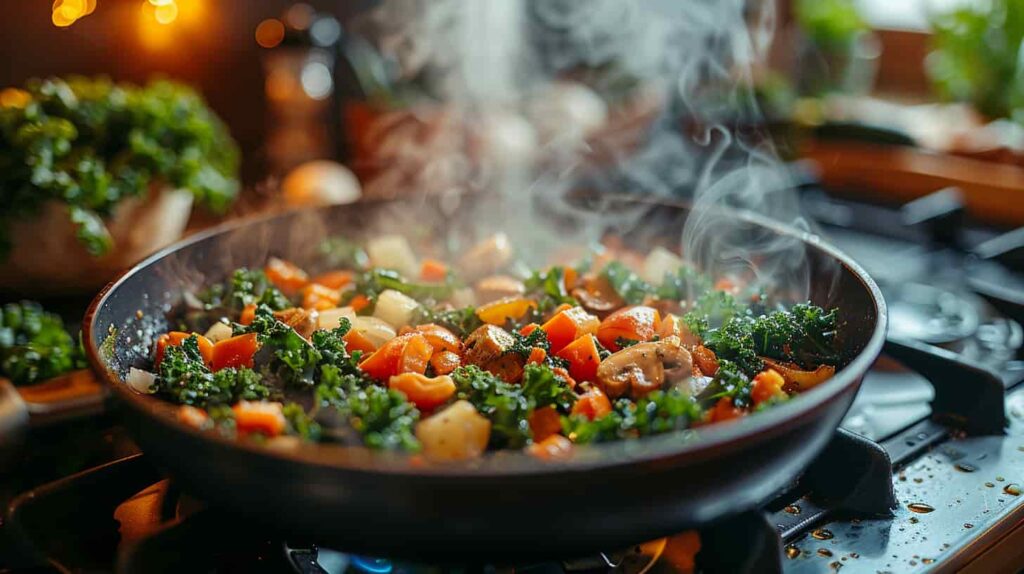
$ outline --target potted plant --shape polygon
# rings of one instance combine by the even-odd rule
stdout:
[[[155,81],[143,87],[116,83],[104,78],[71,77],[29,81],[22,89],[8,89],[0,93],[0,266],[0,290],[38,294],[66,294],[95,288],[142,257],[182,236],[194,203],[220,213],[228,208],[237,194],[238,151],[225,126],[192,89],[169,81]]]

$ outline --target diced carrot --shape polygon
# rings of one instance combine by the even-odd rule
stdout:
[[[652,340],[656,334],[660,321],[660,313],[655,309],[648,306],[633,306],[621,309],[612,313],[601,322],[597,330],[597,337],[601,344],[613,352],[619,350],[618,339],[623,339],[643,342]]]
[[[558,357],[565,359],[569,362],[568,372],[576,381],[592,381],[596,379],[600,358],[596,344],[596,340],[592,334],[587,334],[578,338],[557,353]]]
[[[413,330],[422,334],[433,347],[437,350],[449,351],[455,353],[460,353],[462,350],[462,343],[458,337],[449,330],[439,325],[430,323],[416,326]]]
[[[177,412],[177,417],[179,421],[195,428],[203,428],[209,419],[205,410],[189,405],[181,405]]]
[[[232,407],[234,415],[236,429],[242,434],[259,433],[269,437],[279,436],[284,430],[287,424],[281,403],[271,402],[241,401]]]
[[[461,359],[459,355],[450,351],[436,351],[431,357],[429,361],[436,375],[447,375],[453,371],[461,365]]]
[[[308,310],[324,310],[334,308],[338,306],[341,300],[341,293],[338,291],[317,283],[311,283],[302,289],[303,296],[302,307]]]
[[[551,352],[556,353],[573,341],[585,334],[596,332],[600,324],[596,316],[590,314],[580,307],[570,307],[559,312],[541,326],[548,336]]]
[[[783,389],[785,381],[782,375],[773,369],[768,369],[757,374],[753,381],[751,389],[751,398],[756,406],[773,398],[783,398],[788,396]]]
[[[368,338],[359,331],[355,329],[350,329],[342,339],[344,341],[346,349],[350,354],[356,351],[361,351],[364,356],[377,350],[376,345]]]
[[[671,313],[667,313],[661,320],[657,330],[658,336],[663,339],[673,336],[681,336],[681,331],[682,323],[678,317]]]
[[[366,296],[362,294],[357,294],[350,300],[349,305],[353,310],[357,313],[364,309],[371,303],[370,299]]]
[[[717,280],[714,285],[712,289],[719,291],[723,291],[731,293],[736,293],[738,290],[738,286],[733,280],[724,277]]]
[[[155,358],[155,364],[158,368],[162,361],[167,347],[174,346],[178,346],[185,340],[194,335],[193,333],[189,333],[177,331],[173,331],[162,335],[157,339]],[[213,343],[203,335],[196,335],[200,354],[207,365],[210,365],[213,354]]]
[[[393,376],[405,372],[412,372],[423,373],[433,352],[433,348],[422,334],[415,332],[398,336],[390,340],[362,361],[358,366],[370,377],[380,381],[387,381]]]
[[[699,345],[691,351],[694,365],[700,370],[702,375],[709,376],[713,376],[717,373],[719,364],[715,353],[703,345]]]
[[[573,306],[567,303],[562,303],[553,310],[552,311],[552,316],[567,310],[573,308]]]
[[[239,320],[239,323],[243,325],[250,325],[255,318],[255,312],[257,308],[256,304],[250,304],[245,306],[241,313]]]
[[[603,391],[593,387],[592,389],[580,396],[573,405],[571,412],[574,415],[582,415],[586,417],[590,420],[594,420],[602,417],[610,413],[612,409],[610,401]]]
[[[535,347],[531,349],[530,354],[527,359],[527,364],[542,364],[546,360],[547,356],[546,352],[543,348]]]
[[[540,327],[540,325],[536,323],[529,323],[521,328],[519,331],[520,335],[527,336]]]
[[[444,262],[434,259],[427,258],[422,261],[420,273],[420,279],[424,281],[435,282],[440,282],[446,279],[448,272],[448,267]]]
[[[572,442],[567,438],[561,435],[555,434],[549,436],[540,442],[536,442],[527,447],[527,453],[540,459],[545,460],[549,460],[563,458],[571,454],[573,446]]]
[[[575,268],[569,267],[564,268],[563,283],[566,292],[570,292],[575,286],[578,278],[578,273]]]
[[[533,411],[528,418],[528,423],[533,435],[533,440],[537,442],[541,441],[554,434],[561,432],[561,416],[554,407],[548,406]]]
[[[302,269],[290,262],[277,258],[270,258],[264,269],[265,274],[271,283],[286,293],[295,293],[302,289],[309,281],[308,275]]]
[[[447,374],[431,378],[419,373],[407,372],[393,376],[389,379],[388,387],[401,392],[420,409],[431,410],[445,403],[455,394],[456,388],[454,381]]]
[[[354,272],[346,270],[338,270],[322,274],[313,279],[313,283],[335,290],[339,290],[353,282],[354,278]]]
[[[536,308],[537,304],[532,300],[520,297],[507,297],[482,305],[476,309],[476,314],[479,319],[485,323],[493,325],[502,326],[506,324],[509,320],[518,320],[527,314],[531,309]]]
[[[735,407],[731,399],[727,397],[722,397],[706,415],[708,422],[714,423],[728,421],[740,418],[746,414],[743,410]]]
[[[257,336],[254,332],[236,336],[220,341],[213,346],[211,364],[211,369],[215,371],[231,367],[253,367],[253,358],[259,347]]]

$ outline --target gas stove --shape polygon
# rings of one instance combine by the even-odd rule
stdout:
[[[367,572],[373,574],[449,570],[600,573],[605,572],[861,572],[1018,571],[1024,562],[1024,364],[1021,360],[1024,280],[1020,264],[1024,233],[1008,234],[968,224],[955,190],[946,190],[899,209],[837,200],[805,185],[803,201],[827,237],[858,260],[881,285],[889,305],[891,329],[884,353],[865,378],[863,387],[834,438],[803,476],[764,508],[703,529],[593,555],[534,564],[433,566],[348,554],[247,524],[178,490],[130,441],[113,412],[32,431],[21,457],[0,471],[0,502],[10,505],[0,532],[0,572]],[[692,558],[699,535],[700,551]]]

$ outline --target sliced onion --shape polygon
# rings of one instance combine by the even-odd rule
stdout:
[[[373,316],[385,321],[395,328],[400,328],[407,325],[411,322],[414,313],[419,306],[418,302],[410,297],[397,291],[388,289],[381,292],[377,299],[374,310]]]
[[[812,371],[803,370],[787,363],[782,363],[768,358],[760,357],[766,366],[778,372],[788,384],[795,385],[799,390],[804,391],[818,385],[832,377],[835,373],[835,367],[830,365],[821,365]]]
[[[346,318],[352,323],[356,317],[356,312],[351,306],[336,308],[320,311],[318,319],[318,329],[331,330],[339,327],[342,318]]]
[[[388,323],[376,317],[357,316],[353,321],[353,329],[365,337],[378,348],[397,335],[396,330]]]
[[[213,343],[230,338],[233,336],[232,328],[226,324],[221,322],[216,322],[208,329],[204,336]]]
[[[144,394],[151,394],[156,381],[156,375],[150,372],[132,367],[129,371],[126,382],[131,388],[137,392]]]

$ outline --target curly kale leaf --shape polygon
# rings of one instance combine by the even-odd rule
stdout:
[[[225,309],[234,313],[238,313],[245,307],[249,305],[265,305],[274,310],[282,310],[293,306],[287,297],[278,289],[272,285],[264,272],[258,269],[253,270],[243,267],[235,270],[229,280],[221,284],[215,285],[200,294],[199,298],[205,303],[207,309]]]
[[[837,310],[827,311],[807,303],[795,304],[789,311],[777,311],[756,319],[750,329],[756,350],[760,355],[795,363],[805,368],[814,368],[822,364],[836,365],[841,359],[835,343],[837,328]]]
[[[244,331],[257,334],[261,348],[253,359],[264,374],[281,381],[284,385],[299,386],[311,386],[316,383],[315,379],[323,354],[317,346],[307,341],[288,325],[276,319],[268,306],[260,305],[255,312],[254,320]],[[331,334],[317,336],[331,353],[338,353],[337,344]]]
[[[721,328],[708,330],[703,337],[703,344],[714,352],[719,359],[732,362],[743,372],[752,377],[762,370],[763,362],[758,356],[755,340],[752,335],[754,320],[747,316],[735,316],[727,320]]]
[[[447,328],[462,339],[484,324],[476,314],[475,308],[471,307],[456,309],[433,310],[425,306],[420,306],[414,316],[413,324],[423,324],[432,323]]]
[[[224,211],[237,194],[238,151],[223,124],[196,93],[186,86],[166,81],[155,81],[144,87],[115,83],[102,78],[71,77],[29,81],[19,93],[22,100],[0,108],[0,186],[0,220],[9,222],[18,218],[35,216],[46,202],[54,201],[66,204],[78,238],[92,255],[105,254],[113,245],[104,221],[125,198],[146,196],[154,185],[190,191],[199,203],[216,211]],[[5,225],[0,225],[0,243],[10,247]]]
[[[380,387],[360,372],[355,373],[347,372],[335,365],[321,365],[320,382],[315,391],[316,403],[322,407],[333,407],[337,413],[358,435],[369,448],[393,450],[398,449],[414,452],[421,448],[414,434],[414,428],[420,414],[413,403],[409,402],[402,393]]]
[[[60,317],[44,310],[38,303],[23,301],[19,303],[10,303],[0,308],[0,375],[7,377],[16,385],[26,385],[36,383],[85,366],[80,347],[74,339],[65,329]]]
[[[407,280],[396,271],[378,268],[367,271],[357,277],[355,290],[351,293],[364,295],[374,302],[381,292],[390,289],[404,294],[418,301],[439,301],[449,298],[459,285],[453,276],[449,275],[444,283],[420,283]]]
[[[541,408],[547,406],[552,406],[561,411],[568,411],[574,402],[576,397],[566,381],[546,365],[529,364],[525,366],[520,386],[521,392],[527,399],[532,409]]]
[[[751,405],[751,379],[734,363],[728,360],[720,359],[718,370],[706,388],[698,395],[698,399],[705,407],[709,407],[722,398],[731,398],[735,407],[745,408]]]
[[[574,306],[578,305],[577,301],[568,293],[565,287],[565,269],[560,266],[554,266],[545,271],[536,271],[524,282],[527,292],[532,294],[537,301],[538,305],[537,311],[541,314],[545,313],[563,304],[568,304]]]
[[[270,397],[270,389],[263,384],[259,374],[248,368],[225,368],[213,373],[207,367],[199,350],[197,336],[193,335],[183,341],[180,345],[167,347],[159,367],[159,373],[155,389],[157,393],[162,395],[177,403],[201,407],[212,405],[232,404],[240,400],[262,400]]]
[[[632,305],[641,304],[647,297],[655,294],[656,290],[622,263],[618,261],[611,261],[604,267],[601,273],[623,300]]]
[[[283,413],[287,421],[290,432],[303,438],[310,441],[315,441],[319,440],[322,430],[320,424],[313,419],[298,403],[289,403],[283,406]]]
[[[516,331],[511,331],[510,334],[515,342],[504,351],[504,354],[517,354],[525,360],[529,358],[534,348],[541,348],[546,352],[544,363],[546,366],[554,368],[568,368],[569,363],[566,359],[555,356],[550,353],[550,343],[546,332],[540,329],[535,329],[527,335],[523,335]]]
[[[570,439],[577,443],[604,442],[627,438],[651,435],[687,429],[695,422],[701,419],[702,410],[699,404],[688,394],[676,389],[665,391],[654,391],[634,403],[626,399],[621,399],[616,402],[611,413],[592,421],[581,415],[563,417],[563,430]]]
[[[719,326],[724,324],[734,317],[748,315],[748,308],[737,300],[730,294],[724,291],[711,290],[704,293],[695,300],[689,312],[684,315],[683,320],[691,332],[704,338],[707,332],[714,326]]]

